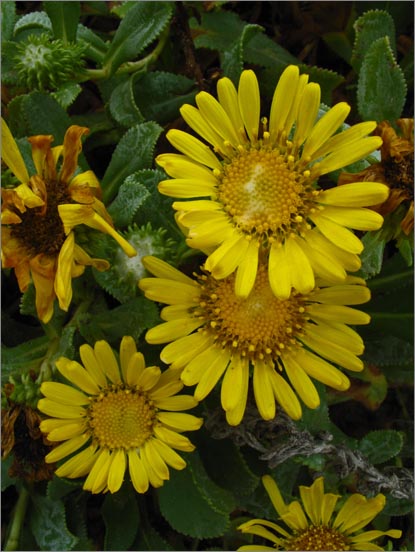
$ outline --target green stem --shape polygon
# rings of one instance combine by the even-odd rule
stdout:
[[[413,270],[409,269],[400,273],[373,279],[368,281],[367,284],[370,289],[375,289],[383,287],[386,285],[400,281],[413,276]]]
[[[21,489],[13,514],[8,538],[4,548],[5,551],[13,551],[18,550],[19,543],[21,530],[24,522],[26,512],[29,499],[29,492],[24,485]]]

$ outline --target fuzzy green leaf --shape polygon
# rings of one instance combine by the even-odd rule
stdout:
[[[194,103],[194,97],[197,91],[191,89],[194,88],[194,81],[183,76],[170,73],[156,71],[144,74],[138,74],[133,83],[134,102],[139,110],[147,120],[153,120],[161,124],[164,124],[180,116],[179,109],[184,103]]]
[[[125,227],[131,223],[136,212],[141,205],[150,197],[150,193],[142,183],[140,177],[140,171],[137,172],[128,176],[120,187],[118,194],[108,210],[112,218],[114,223],[117,228]]]
[[[14,372],[25,373],[32,369],[37,369],[40,365],[44,358],[48,349],[49,339],[45,336],[29,340],[15,347],[7,347],[2,345],[1,349],[2,359],[2,369],[1,374],[3,382],[7,381],[8,377]]]
[[[240,75],[243,69],[244,54],[245,46],[257,33],[263,30],[259,25],[251,25],[249,24],[244,26],[240,36],[238,38],[228,49],[224,51],[221,57],[221,65],[225,76],[228,76],[237,86]]]
[[[112,117],[121,125],[125,127],[130,127],[144,121],[144,117],[136,103],[134,94],[133,85],[134,82],[137,78],[138,74],[134,74],[129,79],[124,82],[122,82],[114,88],[109,101],[109,109]]]
[[[1,38],[2,42],[12,39],[14,25],[16,17],[16,5],[14,1],[6,0],[1,3]]]
[[[299,60],[287,50],[272,40],[263,33],[256,33],[246,44],[244,50],[244,58],[247,62],[261,65],[268,68],[272,69],[277,73],[282,71],[287,65],[292,64],[297,65]]]
[[[80,84],[68,82],[63,85],[55,91],[50,94],[59,104],[62,108],[67,109],[75,100],[82,90]]]
[[[55,501],[41,495],[32,494],[33,508],[30,512],[30,524],[31,530],[41,550],[47,551],[60,550],[73,550],[78,540],[67,528],[66,521],[65,510],[62,502],[57,500]]]
[[[229,516],[235,506],[232,498],[229,493],[212,482],[209,478],[196,451],[186,457],[189,466],[183,471],[172,470],[170,479],[158,490],[160,509],[162,514],[172,527],[182,534],[197,538],[211,538],[221,536],[229,527]]]
[[[152,167],[153,155],[156,142],[162,130],[160,126],[153,122],[146,122],[135,126],[126,132],[119,142],[114,152],[109,165],[103,177],[101,185],[103,192],[104,202],[107,203],[115,196],[121,184],[127,176],[141,169]]]
[[[38,12],[36,11],[24,15],[18,19],[14,26],[13,34],[16,36],[20,33],[24,31],[28,31],[36,29],[39,29],[50,32],[52,31],[52,24],[50,19],[47,13],[43,11]]]
[[[110,75],[124,62],[135,58],[152,42],[158,37],[168,24],[173,12],[173,4],[170,2],[137,2],[126,14],[119,26],[112,41],[104,61],[104,63]]]
[[[369,462],[373,464],[380,464],[385,462],[396,456],[400,452],[403,445],[403,437],[401,433],[394,430],[379,430],[375,431],[371,431],[361,439],[358,445],[359,451],[365,455]]]
[[[51,21],[55,39],[60,39],[67,43],[75,41],[80,14],[80,2],[78,1],[65,2],[59,1],[48,1],[43,3],[43,6]]]
[[[135,539],[139,525],[139,512],[134,491],[130,486],[124,485],[121,490],[114,494],[107,494],[102,507],[102,515],[106,526],[104,550],[128,550]]]
[[[66,496],[75,490],[80,488],[81,484],[79,482],[68,479],[64,479],[56,476],[47,483],[46,492],[48,498],[52,501],[56,501]]]
[[[386,243],[386,239],[382,239],[381,230],[374,232],[367,232],[361,240],[364,245],[364,249],[361,255],[362,265],[359,273],[363,278],[368,279],[380,273],[383,263],[383,256]]]
[[[400,117],[405,101],[407,88],[403,72],[395,60],[388,37],[383,37],[372,43],[364,58],[359,75],[357,92],[358,110],[363,120],[373,120],[380,121],[387,120],[394,121]]]
[[[413,499],[399,499],[389,495],[387,498],[385,507],[382,511],[381,515],[388,516],[402,516],[413,512],[414,504]]]
[[[90,59],[99,63],[102,62],[105,55],[108,49],[108,44],[103,41],[99,36],[90,29],[82,24],[78,24],[77,29],[76,40],[83,42],[85,48],[84,53],[86,57]]]
[[[356,72],[359,72],[366,54],[373,43],[380,38],[389,37],[389,42],[393,55],[396,56],[395,31],[395,27],[393,19],[390,14],[382,10],[371,10],[366,12],[356,20],[353,26],[356,34],[351,59],[351,65]]]

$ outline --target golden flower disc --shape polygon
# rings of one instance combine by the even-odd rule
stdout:
[[[219,177],[218,198],[223,205],[225,210],[232,218],[234,223],[239,229],[248,234],[254,234],[283,239],[287,233],[295,232],[300,233],[306,230],[306,218],[314,202],[314,198],[311,183],[307,181],[309,174],[309,170],[302,173],[296,171],[293,157],[281,154],[278,149],[252,149],[243,151],[228,164],[224,166],[223,174]]]
[[[324,526],[310,526],[302,533],[290,539],[287,539],[284,544],[284,549],[292,551],[331,551],[335,550],[342,551],[350,550],[350,547],[345,536],[330,527]]]
[[[222,280],[216,280],[210,276],[202,276],[202,291],[200,299],[200,309],[197,313],[208,321],[212,332],[218,345],[237,349],[238,353],[251,359],[262,359],[267,355],[278,356],[282,350],[299,343],[292,336],[300,334],[306,319],[305,315],[304,298],[294,293],[286,300],[279,300],[273,293],[269,285],[267,272],[264,266],[260,264],[254,288],[247,299],[236,296],[234,292],[234,275]]]
[[[129,389],[117,388],[95,398],[88,409],[88,421],[93,440],[101,447],[105,447],[112,450],[121,448],[126,450],[140,447],[152,434],[155,421],[155,408],[145,393]]]

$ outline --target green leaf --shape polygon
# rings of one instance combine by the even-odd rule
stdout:
[[[125,127],[129,127],[144,121],[144,117],[141,112],[136,103],[133,88],[133,84],[139,75],[139,72],[130,77],[124,82],[122,82],[116,86],[111,94],[109,102],[109,109],[112,117],[121,125]]]
[[[298,59],[287,50],[262,33],[257,33],[250,41],[246,43],[244,50],[244,58],[247,62],[273,69],[276,73],[280,73],[287,65],[292,64],[296,65],[299,63]]]
[[[16,484],[16,479],[10,477],[9,472],[10,467],[13,460],[13,455],[10,455],[6,458],[1,460],[1,490],[2,492],[8,488],[10,486]]]
[[[15,347],[7,347],[2,345],[1,349],[2,357],[2,370],[1,374],[3,382],[7,381],[9,376],[15,372],[26,373],[31,369],[37,369],[40,365],[44,358],[48,349],[49,341],[46,335],[42,337],[31,339]]]
[[[81,334],[88,342],[93,343],[100,339],[104,339],[112,343],[116,342],[126,335],[130,335],[137,341],[141,335],[145,330],[154,326],[160,322],[157,306],[152,301],[148,300],[144,297],[140,296],[133,299],[129,302],[113,309],[96,314],[86,313],[78,317],[79,330]]]
[[[14,25],[16,17],[16,5],[14,1],[6,0],[1,3],[1,38],[2,42],[10,40],[12,38]]]
[[[81,483],[74,481],[70,479],[63,479],[54,475],[54,478],[47,483],[46,492],[47,497],[52,501],[56,501],[66,496],[75,490],[80,489]]]
[[[96,549],[96,545],[88,537],[88,530],[87,525],[89,509],[87,510],[89,497],[87,493],[73,493],[65,498],[65,506],[67,523],[68,529],[79,539],[73,550],[83,551]]]
[[[388,37],[393,56],[396,56],[395,31],[395,27],[393,19],[386,11],[380,10],[370,10],[365,13],[354,22],[354,29],[356,34],[351,59],[351,65],[356,72],[359,72],[365,57],[372,44],[380,38]]]
[[[144,527],[141,523],[140,530],[138,536],[135,541],[132,549],[136,551],[169,551],[177,549],[172,547],[165,539],[161,537],[159,533],[153,527],[148,524],[147,523]]]
[[[153,122],[147,122],[135,126],[126,132],[119,142],[102,180],[101,186],[103,191],[104,202],[107,203],[115,196],[121,184],[127,176],[141,169],[152,167],[153,155],[156,142],[162,130],[160,126]]]
[[[20,32],[36,29],[40,29],[48,32],[52,32],[52,24],[50,19],[47,13],[43,11],[36,11],[24,15],[18,19],[14,26],[13,34],[17,37]]]
[[[368,279],[380,273],[383,263],[383,258],[386,241],[381,237],[381,230],[374,232],[367,232],[361,240],[364,245],[364,249],[361,255],[362,266],[358,274],[365,279]]]
[[[83,42],[85,48],[84,55],[88,58],[99,63],[103,61],[105,55],[108,49],[108,44],[103,41],[99,36],[90,29],[82,24],[78,24],[77,29],[76,40]]]
[[[253,25],[249,24],[244,26],[240,36],[238,38],[229,48],[224,51],[221,57],[221,65],[225,76],[228,76],[237,86],[240,75],[243,69],[243,65],[245,46],[258,32],[264,30],[258,25]]]
[[[386,504],[384,509],[382,510],[381,515],[388,516],[402,516],[413,512],[414,504],[413,499],[399,499],[392,496],[388,495],[386,500]]]
[[[140,112],[148,120],[154,120],[160,124],[164,124],[180,116],[179,109],[184,103],[193,103],[196,91],[191,89],[195,86],[194,81],[183,76],[170,73],[157,71],[144,74],[138,74],[133,83],[133,88],[134,102]]]
[[[118,194],[108,210],[117,228],[128,226],[132,221],[135,214],[140,206],[150,197],[150,193],[141,181],[141,174],[139,170],[138,172],[128,176],[120,187]]]
[[[114,494],[107,494],[104,501],[101,512],[106,526],[104,550],[128,550],[135,539],[139,526],[139,512],[134,491],[130,485],[124,485],[121,490]]]
[[[387,120],[394,121],[400,117],[405,101],[407,88],[403,72],[395,60],[388,37],[383,37],[372,43],[364,58],[359,75],[357,92],[358,110],[363,120],[372,120],[380,121]]]
[[[160,509],[163,516],[175,530],[185,535],[197,538],[211,538],[221,536],[230,527],[229,516],[235,506],[232,498],[229,493],[212,482],[209,478],[196,451],[185,457],[188,462],[187,469],[180,471],[172,470],[170,479],[158,490]]]
[[[49,1],[43,2],[43,6],[51,21],[55,39],[60,39],[66,43],[75,41],[80,14],[80,1],[63,2],[61,1]]]
[[[59,104],[62,108],[67,109],[75,100],[82,90],[81,86],[76,83],[67,82],[58,89],[50,94]]]
[[[30,512],[30,519],[29,519],[31,530],[41,550],[47,551],[60,550],[72,550],[77,543],[78,539],[67,529],[65,511],[62,501],[55,501],[41,495],[32,494],[33,507]]]
[[[350,42],[346,32],[333,31],[322,34],[322,38],[329,48],[337,54],[341,58],[345,61],[350,64],[352,53],[352,46]]]
[[[300,71],[303,73],[309,74],[310,80],[319,84],[321,88],[321,101],[328,105],[332,105],[332,96],[333,90],[343,82],[344,82],[344,77],[333,71],[315,66],[311,66],[300,64]]]
[[[167,26],[173,13],[173,4],[170,2],[137,2],[126,14],[119,26],[111,43],[103,63],[111,76],[121,64],[126,61],[131,60],[138,56],[150,43],[154,41]]]
[[[370,463],[375,464],[380,464],[385,462],[396,456],[400,452],[403,445],[403,437],[400,432],[393,430],[377,430],[370,432],[361,439],[358,445],[359,451],[364,454]]]
[[[330,430],[331,424],[329,417],[326,392],[326,387],[318,381],[313,381],[320,398],[320,403],[319,408],[313,409],[303,406],[303,414],[301,419],[298,423],[299,427],[308,430],[313,434],[323,431],[327,431]]]

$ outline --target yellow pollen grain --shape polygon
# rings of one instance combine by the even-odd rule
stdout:
[[[254,235],[260,238],[276,237],[282,240],[288,233],[293,232],[298,235],[303,231],[307,216],[311,207],[314,203],[309,172],[300,172],[295,169],[296,161],[295,157],[274,149],[264,148],[258,149],[243,150],[229,163],[224,165],[223,173],[218,179],[218,198],[235,225],[248,236]]]
[[[346,551],[350,550],[350,546],[346,537],[342,534],[332,528],[325,526],[310,526],[309,528],[293,537],[284,541],[284,549],[288,551],[331,551],[335,550],[340,551]]]
[[[266,267],[260,264],[254,287],[248,298],[237,297],[234,292],[234,274],[222,280],[216,280],[210,276],[206,284],[206,289],[202,294],[197,311],[201,313],[206,322],[205,328],[213,335],[216,342],[253,360],[267,358],[276,359],[282,349],[301,344],[295,338],[302,333],[306,319],[302,305],[306,299],[304,296],[293,294],[288,300],[281,300],[275,297],[269,285]]]
[[[146,393],[137,390],[120,387],[115,387],[106,393],[99,396],[91,403],[88,409],[88,425],[93,439],[100,447],[112,450],[121,448],[126,450],[140,446],[151,436],[155,421],[156,410]]]

